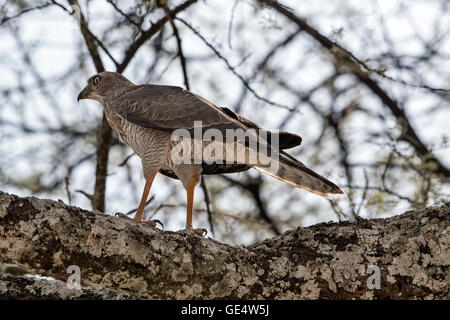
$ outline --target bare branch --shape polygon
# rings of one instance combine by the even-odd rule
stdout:
[[[180,21],[184,24],[195,34],[215,53],[218,58],[224,61],[229,70],[238,78],[239,78],[248,91],[252,93],[255,98],[268,104],[274,106],[288,110],[294,112],[298,112],[294,108],[278,103],[272,101],[260,95],[253,89],[245,78],[237,72],[233,66],[229,62],[211,43],[207,41],[205,37],[202,35],[193,27],[187,22],[181,18],[177,17],[176,19]]]
[[[7,22],[13,19],[15,19],[23,15],[24,14],[34,11],[43,9],[48,7],[54,3],[51,2],[47,2],[37,6],[24,9],[17,13],[11,16],[4,16],[0,21],[0,25],[2,25]]]
[[[362,64],[352,53],[323,35],[318,31],[296,15],[285,6],[274,0],[258,0],[259,3],[271,6],[281,14],[296,24],[315,39],[325,48],[329,50],[337,59],[346,61],[352,73],[374,93],[389,109],[392,113],[399,121],[404,130],[401,139],[409,143],[416,151],[421,156],[428,161],[436,164],[434,171],[436,174],[441,175],[446,179],[450,179],[450,169],[448,168],[432,155],[425,144],[418,136],[412,126],[405,112],[376,82],[371,78],[369,74],[361,69]]]

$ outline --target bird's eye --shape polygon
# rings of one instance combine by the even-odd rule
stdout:
[[[100,81],[100,77],[98,76],[96,76],[93,80],[94,85],[98,85],[98,84]]]

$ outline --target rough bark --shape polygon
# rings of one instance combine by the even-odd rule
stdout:
[[[405,213],[399,216],[385,219],[360,220],[356,223],[325,223],[289,231],[279,236],[251,246],[228,245],[184,231],[178,232],[163,231],[136,222],[84,210],[55,201],[19,197],[0,192],[0,262],[19,265],[36,274],[48,276],[65,282],[68,276],[65,269],[70,265],[80,266],[83,286],[102,288],[150,299],[208,299],[212,298],[277,299],[450,299],[449,251],[450,235],[449,204]],[[368,289],[368,265],[378,266],[381,272],[381,289]],[[26,287],[12,278],[1,277],[0,282],[0,296],[5,294],[5,282],[10,281],[15,293]]]
[[[37,300],[74,299],[80,300],[81,299],[111,300],[130,299],[134,298],[133,296],[119,292],[103,288],[84,287],[79,289],[69,289],[65,282],[56,280],[42,279],[26,276],[15,276],[7,274],[0,274],[0,300],[13,299],[18,299],[22,300],[27,299]]]

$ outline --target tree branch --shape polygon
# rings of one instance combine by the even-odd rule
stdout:
[[[295,109],[286,105],[275,102],[268,99],[264,97],[259,94],[251,87],[249,82],[240,74],[236,70],[224,56],[197,30],[186,21],[178,17],[177,16],[176,20],[180,21],[186,26],[198,37],[204,42],[204,44],[210,48],[218,58],[224,62],[229,70],[239,79],[248,91],[252,93],[255,98],[268,104],[277,107],[288,110],[292,112],[298,112]]]
[[[140,37],[135,40],[128,49],[125,54],[125,56],[122,62],[117,69],[117,72],[122,73],[128,65],[130,61],[141,46],[145,42],[149,39],[154,35],[159,32],[162,27],[169,19],[167,15],[151,26],[151,28],[141,34]],[[188,0],[183,3],[171,11],[170,17],[173,19],[178,13],[186,9],[198,0]]]
[[[5,15],[1,18],[0,23],[0,25],[2,25],[10,20],[15,19],[23,15],[24,14],[34,11],[43,9],[53,4],[51,2],[47,2],[45,3],[44,3],[35,7],[32,7],[26,8],[15,14],[11,16],[7,16]]]
[[[365,70],[367,67],[349,51],[337,43],[332,41],[323,35],[317,30],[296,15],[285,6],[274,0],[257,0],[260,4],[268,5],[290,20],[320,43],[325,48],[329,50],[338,60],[346,62],[351,72],[375,94],[388,108],[398,121],[404,130],[400,140],[408,142],[421,157],[427,162],[436,164],[431,170],[447,179],[450,179],[450,169],[440,162],[429,150],[425,144],[418,136],[412,126],[404,110],[378,85],[376,81],[372,79],[368,73],[361,69],[362,66]]]
[[[449,256],[450,204],[429,208],[386,219],[362,220],[355,223],[324,223],[306,228],[297,228],[277,237],[247,247],[226,245],[187,231],[176,232],[162,231],[134,221],[87,211],[58,202],[33,198],[24,198],[0,192],[0,256],[4,263],[19,265],[30,272],[51,277],[65,282],[68,277],[66,270],[72,264],[81,269],[81,285],[99,287],[144,298],[173,299],[203,298],[290,299],[448,299],[450,290],[448,279]],[[367,271],[370,264],[380,269],[380,289],[368,289],[367,280],[371,274]]]
[[[66,300],[70,299],[85,300],[112,300],[137,299],[134,296],[103,288],[87,287],[69,289],[64,282],[56,280],[43,279],[24,276],[15,276],[8,274],[0,274],[0,300]]]
[[[177,44],[178,51],[177,53],[179,58],[185,85],[186,90],[190,90],[189,80],[188,76],[186,63],[186,59],[183,53],[182,45],[182,41],[179,34],[178,29],[176,26],[172,17],[172,13],[170,9],[168,7],[166,3],[163,7],[167,17],[171,25]]]

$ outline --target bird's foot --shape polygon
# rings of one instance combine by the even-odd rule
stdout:
[[[207,230],[202,228],[184,228],[186,229],[181,229],[176,232],[183,235],[190,235],[192,236],[194,234],[201,237],[205,237],[207,233]]]
[[[186,229],[186,230],[191,231],[201,236],[201,237],[205,237],[207,233],[207,230],[202,228],[194,228],[190,229]]]
[[[156,228],[158,223],[164,230],[164,227],[161,221],[156,219],[154,220],[147,220],[139,221],[140,222],[144,223],[152,227]],[[128,216],[122,213],[119,212],[114,215],[121,218],[127,218],[125,219],[133,220],[137,221],[133,218],[131,218]]]
[[[122,218],[124,218],[128,219],[133,220],[133,219],[126,215],[122,213],[118,212],[114,214],[114,216]]]
[[[164,230],[164,226],[162,222],[160,220],[156,219],[152,220],[144,220],[140,222],[150,225],[152,227],[156,228],[158,224],[160,225],[163,230]]]

